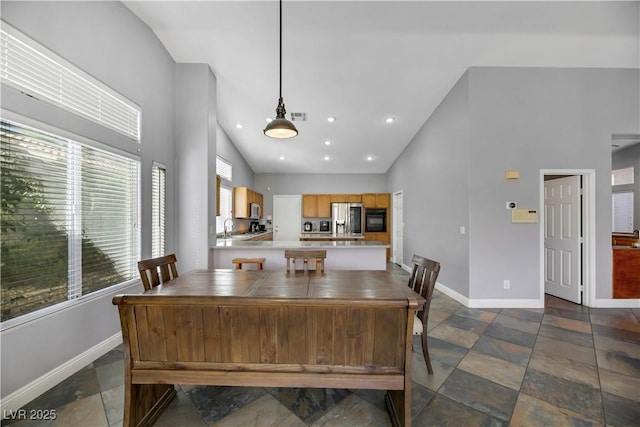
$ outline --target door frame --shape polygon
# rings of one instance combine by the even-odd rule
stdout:
[[[402,247],[404,240],[403,232],[404,226],[402,217],[398,218],[396,207],[396,198],[397,196],[402,204],[402,213],[404,209],[403,200],[403,192],[404,191],[400,190],[392,193],[392,225],[391,223],[392,231],[392,252],[393,256],[391,261],[400,266],[404,268],[403,257],[403,246],[401,249],[402,254],[401,258],[398,262],[395,255],[397,251],[396,251],[398,239],[402,242]],[[395,227],[396,221],[400,221],[399,234],[403,238],[399,239],[395,232],[396,228]]]
[[[539,207],[540,205],[539,248],[540,272],[540,299],[544,301],[545,286],[544,239],[545,222],[544,201],[544,175],[578,175],[582,177],[582,213],[581,218],[583,234],[582,269],[583,285],[582,304],[589,307],[594,307],[596,302],[595,293],[595,252],[595,214],[596,210],[595,201],[595,169],[540,169],[539,184],[540,194]]]

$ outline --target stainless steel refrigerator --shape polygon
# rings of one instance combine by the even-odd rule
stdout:
[[[332,203],[332,232],[335,234],[362,234],[363,228],[363,205],[360,203]]]

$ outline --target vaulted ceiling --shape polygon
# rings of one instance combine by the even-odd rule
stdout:
[[[307,121],[294,121],[300,134],[291,140],[274,140],[263,135],[266,117],[274,117],[278,99],[278,61],[279,9],[277,1],[124,1],[125,5],[152,29],[177,63],[207,63],[217,78],[217,111],[219,123],[255,172],[382,173],[386,171],[465,71],[472,66],[539,67],[595,67],[640,68],[640,2],[514,1],[315,1],[293,0],[283,2],[283,96],[288,113],[306,113]],[[336,117],[335,123],[328,123],[327,117]],[[393,117],[394,123],[385,123],[387,117]]]

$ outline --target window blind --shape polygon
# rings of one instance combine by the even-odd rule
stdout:
[[[633,207],[634,203],[634,193],[631,191],[624,191],[622,192],[616,192],[612,194],[612,231],[617,232],[634,232],[634,227],[633,221],[634,211]]]
[[[3,22],[0,31],[0,78],[2,82],[36,98],[52,103],[107,127],[140,142],[140,129],[141,109],[132,102],[57,55]]]
[[[216,174],[220,176],[223,179],[230,181],[232,180],[232,165],[228,162],[220,157],[216,156]]]
[[[216,233],[224,233],[224,223],[226,219],[231,218],[232,202],[232,193],[231,188],[221,187],[220,192],[220,215],[216,217]]]
[[[152,168],[152,257],[159,257],[165,255],[165,233],[166,197],[166,166],[155,162]]]
[[[0,246],[2,257],[0,276],[1,321],[12,319],[137,277],[136,263],[139,258],[139,161],[20,124],[0,119],[2,177],[1,182],[2,209],[1,213]]]

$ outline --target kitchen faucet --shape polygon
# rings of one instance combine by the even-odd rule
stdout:
[[[226,218],[223,224],[224,238],[226,238],[228,237],[227,230],[227,221],[230,221],[231,223],[231,232],[233,229],[234,224],[232,219],[230,218]]]

